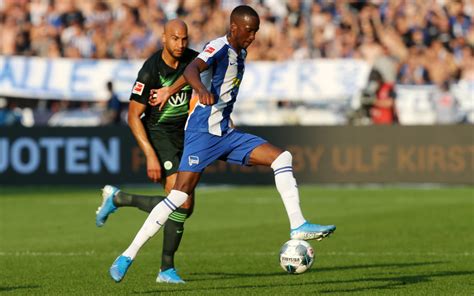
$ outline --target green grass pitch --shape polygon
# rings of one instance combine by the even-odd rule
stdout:
[[[474,233],[473,229],[474,199],[474,188],[349,188],[301,186],[301,202],[306,218],[317,223],[336,224],[338,228],[333,236],[320,242],[310,242],[316,253],[316,260],[311,270],[301,275],[288,275],[278,265],[278,253],[280,246],[288,239],[289,227],[283,205],[273,186],[263,187],[199,187],[194,215],[187,221],[185,235],[176,259],[179,272],[187,283],[183,285],[170,285],[154,283],[160,262],[162,236],[158,235],[145,245],[122,282],[116,285],[108,276],[108,268],[114,260],[129,244],[147,216],[137,209],[123,208],[111,216],[103,228],[95,228],[94,219],[100,196],[99,189],[74,187],[28,188],[0,188],[0,294],[11,295],[299,295],[474,295]],[[153,188],[123,187],[125,191],[147,194],[154,193]]]

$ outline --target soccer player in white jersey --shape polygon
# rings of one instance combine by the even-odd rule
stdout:
[[[259,165],[270,166],[274,171],[276,186],[282,199],[290,221],[290,239],[320,240],[334,232],[336,228],[333,224],[326,226],[307,222],[304,217],[300,208],[297,184],[293,174],[291,154],[276,147],[257,136],[240,132],[231,127],[230,117],[244,72],[244,62],[246,55],[246,49],[254,40],[259,27],[259,16],[251,6],[241,5],[232,10],[230,21],[230,31],[227,35],[210,42],[194,61],[187,66],[184,76],[200,100],[189,117],[185,129],[185,143],[176,181],[173,189],[167,197],[154,208],[130,245],[115,261],[110,269],[110,275],[117,282],[122,280],[138,252],[148,239],[155,235],[173,212],[188,199],[189,194],[193,192],[204,169],[217,159],[242,165]]]

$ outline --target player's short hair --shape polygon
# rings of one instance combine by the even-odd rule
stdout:
[[[232,10],[230,18],[231,18],[231,21],[237,19],[235,18],[240,18],[246,16],[257,17],[255,18],[259,19],[259,16],[257,12],[251,7],[247,5],[241,5],[236,7]]]

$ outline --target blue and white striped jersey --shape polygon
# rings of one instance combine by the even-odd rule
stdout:
[[[229,131],[230,125],[230,115],[237,97],[239,88],[244,72],[244,62],[247,52],[243,48],[240,53],[236,52],[229,43],[225,35],[212,41],[206,45],[204,49],[197,57],[205,62],[210,67],[201,73],[201,80],[206,87],[215,97],[215,103],[209,106],[203,105],[198,102],[188,118],[185,130],[196,132],[206,132],[215,135],[220,136]]]

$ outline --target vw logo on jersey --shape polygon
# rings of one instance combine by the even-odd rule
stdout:
[[[185,92],[180,92],[171,96],[168,101],[170,105],[175,106],[175,107],[178,106],[185,104],[187,101],[187,93]]]

